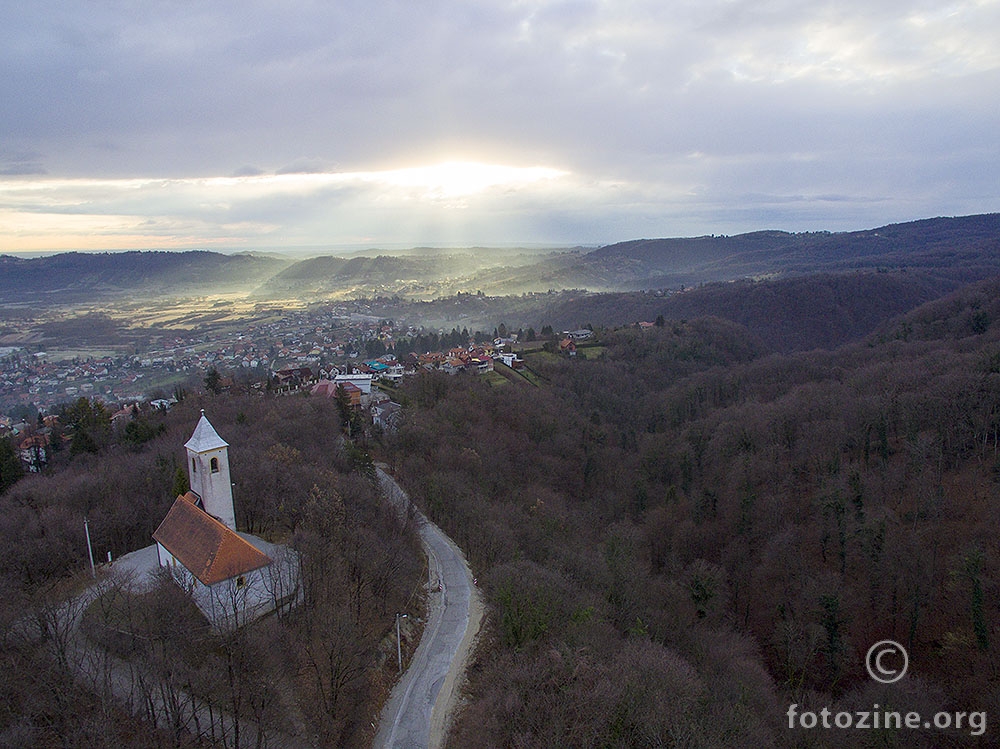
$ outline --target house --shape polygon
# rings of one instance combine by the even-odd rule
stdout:
[[[371,411],[373,424],[388,432],[395,431],[398,427],[402,418],[402,406],[392,401],[387,401],[374,406]]]
[[[560,352],[569,356],[576,356],[576,345],[574,340],[570,338],[565,338],[559,343]]]
[[[454,375],[465,370],[466,364],[462,359],[455,357],[450,358],[441,365],[440,369],[450,375]]]
[[[307,382],[311,381],[314,376],[311,368],[307,367],[281,369],[275,375],[278,387],[298,387]]]
[[[327,397],[335,397],[336,393],[336,385],[332,380],[326,379],[322,379],[311,388],[310,394],[314,396]]]
[[[485,374],[494,371],[494,363],[492,358],[486,356],[480,357],[482,358],[476,357],[470,359],[468,366],[473,367],[475,372],[479,374]]]
[[[212,625],[224,629],[238,627],[282,606],[293,604],[299,598],[296,552],[236,531],[227,443],[219,436],[203,412],[192,436],[185,445],[191,490],[177,498],[153,535],[156,545],[157,563],[186,591]]]
[[[402,381],[405,369],[403,365],[398,363],[393,363],[387,365],[385,370],[381,374],[381,380],[388,383],[397,384]]]
[[[363,392],[360,387],[348,381],[349,382],[340,382],[336,383],[336,387],[343,390],[347,397],[349,405],[356,408],[361,406]]]
[[[46,433],[37,433],[22,440],[18,447],[21,460],[26,470],[32,473],[40,473],[48,462],[50,435]]]
[[[371,392],[373,378],[371,374],[344,374],[335,376],[334,381],[336,384],[345,383],[349,383],[354,385],[360,389],[362,393],[367,394]]]
[[[513,369],[518,370],[523,369],[525,364],[525,360],[519,358],[517,354],[512,352],[502,352],[499,357],[503,364]]]
[[[347,380],[338,381],[336,380],[322,380],[311,388],[310,394],[315,396],[333,398],[337,398],[337,390],[342,388],[348,397],[349,403],[352,407],[357,407],[361,406],[363,393],[360,387]]]

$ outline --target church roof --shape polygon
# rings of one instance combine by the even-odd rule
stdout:
[[[272,562],[270,558],[236,533],[195,505],[196,496],[191,492],[177,498],[164,519],[153,534],[153,538],[165,548],[201,582],[206,585],[217,583],[268,565]]]
[[[185,445],[187,449],[193,452],[199,453],[221,448],[228,447],[228,445],[218,434],[214,428],[210,423],[202,410],[201,417],[191,437]]]

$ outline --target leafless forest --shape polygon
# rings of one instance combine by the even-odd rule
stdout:
[[[451,746],[970,746],[987,739],[959,731],[883,731],[830,735],[787,728],[786,708],[860,710],[877,704],[915,711],[977,710],[1000,715],[997,687],[998,602],[997,484],[1000,479],[1000,283],[988,280],[923,306],[862,340],[834,350],[779,354],[765,348],[739,324],[715,318],[661,319],[656,326],[603,329],[571,359],[546,350],[529,357],[530,379],[423,374],[413,377],[393,396],[406,406],[400,431],[341,442],[339,408],[326,398],[190,395],[168,414],[142,415],[121,432],[103,426],[99,407],[80,403],[68,411],[88,449],[56,453],[49,473],[21,478],[2,495],[4,680],[0,719],[3,743],[70,746],[196,746],[191,724],[205,719],[198,704],[280,735],[307,736],[319,745],[364,745],[394,669],[384,650],[395,611],[412,602],[423,572],[413,530],[382,509],[370,479],[373,458],[387,461],[413,497],[466,551],[490,607]],[[306,594],[303,607],[225,637],[203,629],[170,587],[141,596],[118,587],[72,612],[80,631],[62,626],[65,603],[88,582],[82,519],[88,517],[97,556],[142,547],[183,484],[179,448],[203,406],[230,445],[239,527],[291,544],[302,553]],[[119,665],[103,665],[107,680],[124,669],[137,690],[166,694],[174,710],[135,716],[76,676],[97,645]],[[864,672],[865,649],[884,637],[906,644],[911,674],[897,685],[879,686]]]
[[[381,503],[372,480],[370,459],[362,448],[348,451],[340,446],[340,418],[333,403],[318,400],[233,397],[203,399],[191,396],[167,414],[142,416],[124,431],[113,431],[97,416],[77,428],[90,430],[95,452],[56,452],[50,472],[22,478],[2,496],[3,641],[0,656],[4,675],[0,705],[0,745],[84,747],[113,746],[286,745],[283,737],[293,736],[304,745],[364,745],[396,668],[394,639],[387,648],[396,611],[410,604],[423,579],[423,562],[414,530]],[[304,601],[297,608],[230,633],[213,632],[178,588],[168,582],[149,592],[135,592],[126,580],[106,585],[98,597],[79,597],[90,581],[83,517],[87,517],[97,561],[151,544],[151,534],[184,484],[182,448],[202,407],[229,441],[239,528],[293,546],[301,555]],[[123,696],[132,700],[133,713],[122,708]],[[100,571],[102,581],[112,574],[114,566]]]
[[[470,700],[453,737],[452,746],[965,746],[978,741],[960,732],[862,731],[838,735],[788,730],[784,712],[793,701],[806,709],[866,709],[877,703],[930,714],[939,709],[1000,711],[997,688],[998,478],[1000,474],[1000,287],[993,281],[925,306],[863,342],[833,351],[761,356],[738,326],[718,320],[664,321],[663,327],[605,333],[597,359],[556,359],[535,366],[544,386],[486,388],[476,381],[426,377],[412,385],[406,426],[392,442],[393,458],[413,493],[467,552],[492,605],[489,628],[470,686]],[[911,675],[895,685],[881,686],[867,677],[863,660],[868,647],[886,637],[910,649]]]

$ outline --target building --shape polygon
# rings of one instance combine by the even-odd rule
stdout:
[[[372,374],[337,374],[333,380],[335,384],[349,383],[359,388],[363,394],[367,394],[371,393],[373,376]]]
[[[191,488],[200,499],[203,509],[230,529],[236,531],[235,515],[228,457],[228,444],[219,436],[202,411],[200,419],[191,438],[185,444]]]
[[[332,398],[336,398],[338,389],[342,389],[347,399],[348,403],[351,407],[361,407],[363,391],[351,382],[344,380],[340,381],[320,380],[310,391],[311,395]]]
[[[20,457],[24,468],[31,473],[40,473],[48,463],[49,458],[50,436],[46,429],[46,433],[37,433],[22,440],[18,446]]]
[[[398,404],[391,401],[386,401],[373,406],[371,410],[373,424],[381,428],[386,431],[396,431],[402,419],[402,407]]]
[[[559,348],[560,352],[569,356],[576,356],[577,350],[576,344],[574,340],[570,338],[566,338],[560,341]]]
[[[219,436],[203,412],[192,436],[186,444],[191,491],[177,498],[153,535],[156,545],[157,562],[188,594],[211,623],[223,629],[237,627],[280,607],[293,604],[299,596],[296,552],[237,531],[229,469],[228,444]]]

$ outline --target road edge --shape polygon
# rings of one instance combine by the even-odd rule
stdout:
[[[450,538],[446,536],[462,560],[470,583],[469,617],[464,634],[447,674],[431,713],[429,749],[439,749],[444,746],[457,710],[460,705],[461,687],[467,682],[467,669],[478,639],[485,613],[482,594],[476,585],[464,553]]]

